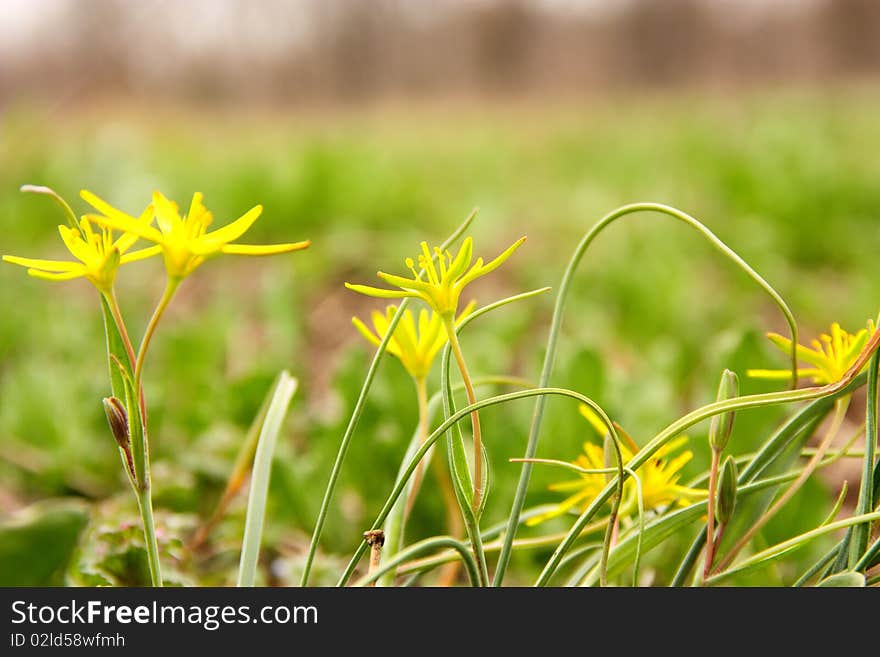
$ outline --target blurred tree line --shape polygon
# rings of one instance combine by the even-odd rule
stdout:
[[[23,97],[67,96],[75,99],[109,95],[207,101],[262,101],[288,104],[416,97],[579,95],[623,88],[690,85],[726,87],[768,83],[816,84],[875,76],[880,70],[880,3],[875,0],[508,0],[409,2],[402,0],[185,0],[178,2],[163,0],[44,0],[39,3],[21,2],[20,12],[40,12],[13,44],[0,49],[0,103]]]

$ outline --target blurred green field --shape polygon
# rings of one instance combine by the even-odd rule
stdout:
[[[180,583],[231,584],[243,528],[244,498],[235,502],[206,550],[193,557],[180,545],[214,507],[246,429],[277,371],[288,367],[302,382],[279,445],[270,493],[261,582],[294,584],[343,429],[371,354],[349,320],[383,304],[344,290],[343,281],[373,282],[377,268],[397,272],[422,239],[440,242],[476,206],[482,208],[473,230],[479,255],[492,256],[522,234],[530,240],[500,271],[472,286],[479,302],[558,282],[576,241],[600,216],[626,202],[657,201],[675,205],[702,220],[785,295],[809,339],[835,319],[853,330],[878,313],[876,255],[880,249],[879,95],[870,89],[831,93],[767,93],[733,97],[620,97],[577,106],[384,107],[362,112],[226,112],[99,106],[70,113],[18,106],[0,118],[0,252],[35,257],[65,256],[55,226],[64,221],[50,201],[16,191],[24,183],[50,185],[84,212],[76,192],[85,187],[133,214],[142,210],[154,188],[185,204],[196,189],[222,224],[261,202],[266,210],[247,237],[255,243],[312,239],[309,251],[267,259],[218,258],[186,281],[158,335],[145,371],[160,539]],[[99,400],[108,393],[97,294],[83,281],[55,284],[28,278],[19,267],[3,264],[0,275],[0,583],[142,583],[148,580],[138,549],[138,519]],[[764,330],[784,330],[783,318],[749,281],[683,225],[653,214],[626,219],[601,237],[583,262],[568,308],[555,381],[591,395],[642,443],[680,414],[712,398],[723,366],[740,372],[745,393],[771,388],[744,378],[747,367],[784,366],[785,358],[763,341]],[[348,458],[321,548],[315,583],[331,583],[387,495],[416,419],[413,390],[400,365],[385,361]],[[538,377],[553,293],[472,324],[462,341],[473,373]],[[506,461],[524,450],[532,402],[486,411],[483,423],[493,476],[485,526],[507,515],[519,469]],[[130,330],[138,336],[163,285],[161,262],[147,261],[122,269],[118,290]],[[818,524],[834,503],[835,482],[812,482],[762,534],[769,544]],[[572,460],[591,431],[572,404],[552,399],[538,456]],[[780,410],[746,412],[737,422],[732,451],[744,453],[765,438]],[[443,532],[441,500],[428,481],[411,522],[412,539]],[[691,537],[686,534],[647,556],[661,584]],[[529,584],[547,553],[517,554],[509,581]],[[560,473],[536,468],[528,504],[559,500],[545,489]],[[691,475],[706,468],[705,425],[693,431]],[[785,563],[795,569],[823,548],[821,541]],[[755,581],[772,584],[792,577],[792,572],[761,572]],[[27,505],[51,498],[79,498],[39,507],[22,516]],[[80,545],[68,566],[64,545]],[[61,524],[51,532],[43,519],[47,513]],[[529,532],[567,527],[561,520]],[[48,531],[56,550],[42,552]]]

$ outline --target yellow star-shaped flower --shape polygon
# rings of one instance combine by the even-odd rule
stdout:
[[[434,358],[447,341],[442,318],[435,312],[424,309],[420,310],[417,324],[413,313],[406,309],[387,346],[387,351],[399,359],[409,374],[416,380],[421,380],[428,376]],[[398,311],[397,306],[389,305],[384,315],[376,310],[371,315],[372,321],[375,332],[357,317],[352,318],[353,324],[366,339],[377,346],[388,332],[388,327]],[[455,323],[459,322],[473,311],[475,303],[471,302],[461,313]]]
[[[811,367],[798,369],[798,377],[812,377],[814,384],[821,385],[838,382],[856,361],[861,351],[875,330],[875,323],[869,319],[866,327],[853,334],[848,333],[836,322],[831,325],[830,334],[821,334],[819,338],[811,341],[812,348],[797,344],[797,356],[803,363],[808,363]],[[746,372],[749,377],[767,379],[788,379],[791,375],[790,370],[751,369]],[[767,336],[775,346],[787,353],[791,352],[791,340],[775,333],[768,333]]]
[[[83,277],[90,281],[102,292],[109,292],[113,286],[119,265],[143,259],[159,253],[159,247],[151,247],[128,253],[139,237],[139,233],[148,227],[152,220],[153,208],[149,206],[137,219],[119,211],[119,215],[125,217],[126,224],[134,228],[135,232],[125,232],[115,240],[112,228],[108,227],[94,226],[89,217],[81,217],[77,228],[59,224],[58,229],[64,244],[77,261],[35,259],[9,255],[3,255],[3,261],[26,267],[31,276],[51,280],[67,280]],[[88,193],[90,198],[104,204],[97,196]]]
[[[662,446],[653,457],[636,471],[641,483],[643,501],[645,510],[657,509],[675,503],[682,505],[707,497],[707,491],[678,485],[681,470],[694,456],[688,449],[671,458],[672,454],[687,443],[687,436],[681,436]],[[553,509],[526,521],[526,525],[536,525],[546,520],[563,514],[574,508],[582,511],[602,491],[607,482],[607,475],[603,473],[581,473],[578,479],[551,484],[549,490],[573,493]],[[587,440],[583,446],[583,452],[572,464],[584,470],[606,470],[614,465],[606,463],[603,448]],[[627,477],[620,509],[621,516],[629,515],[636,507],[637,493],[635,480]],[[581,404],[578,409],[599,434],[604,436],[607,432],[604,424],[588,406]],[[630,461],[639,448],[619,426],[617,431],[627,443],[620,446],[624,462]]]
[[[223,227],[210,232],[206,231],[213,218],[202,202],[203,196],[199,191],[194,194],[187,214],[182,217],[179,213],[177,205],[157,191],[153,195],[153,207],[158,228],[133,222],[131,218],[84,190],[81,194],[83,198],[98,209],[103,214],[90,217],[93,221],[107,227],[126,231],[154,243],[161,249],[169,277],[174,280],[184,279],[208,258],[220,253],[259,256],[278,254],[304,249],[310,245],[310,241],[269,245],[232,244],[244,234],[262,213],[262,206],[257,205],[239,218]]]
[[[486,265],[480,257],[472,265],[473,253],[473,239],[469,237],[464,240],[458,253],[454,256],[448,251],[444,252],[438,247],[434,247],[433,254],[426,241],[421,243],[421,254],[417,256],[418,266],[426,271],[424,280],[415,267],[416,263],[411,257],[406,259],[405,264],[412,273],[412,279],[378,271],[377,276],[386,282],[401,289],[391,290],[363,285],[346,283],[346,287],[354,291],[370,296],[382,298],[404,298],[409,297],[422,299],[442,318],[454,317],[458,309],[460,295],[465,286],[474,280],[489,273],[501,265],[527,239],[523,237]],[[435,266],[434,255],[438,261]]]

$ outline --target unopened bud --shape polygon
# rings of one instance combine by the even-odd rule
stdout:
[[[726,412],[719,415],[713,416],[710,423],[709,440],[711,448],[717,452],[723,451],[728,443],[733,427],[735,416],[735,412]],[[716,401],[723,401],[739,395],[738,379],[737,375],[732,371],[725,369],[722,375],[718,390]]]
[[[723,525],[729,522],[733,514],[736,502],[738,473],[735,461],[732,456],[728,456],[723,465],[721,470],[717,496],[716,515],[718,522]]]
[[[130,441],[128,421],[127,414],[124,406],[118,398],[112,397],[103,398],[102,402],[109,425],[114,438],[120,447],[124,450],[128,450]]]

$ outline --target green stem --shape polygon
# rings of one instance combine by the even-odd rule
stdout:
[[[865,444],[865,450],[859,498],[856,510],[856,514],[865,514],[873,510],[875,494],[873,489],[874,465],[878,434],[877,412],[878,396],[878,361],[880,361],[880,352],[874,354],[869,364],[868,375],[866,409]],[[852,536],[850,544],[849,562],[850,568],[854,568],[867,548],[871,533],[871,523],[866,523],[852,527]]]
[[[131,363],[135,362],[136,358],[134,350],[122,316],[115,290],[111,288],[109,292],[103,292],[115,324],[123,341],[124,346]]]
[[[150,487],[145,489],[141,489],[138,493],[138,503],[143,523],[146,547],[152,584],[156,587],[162,587],[163,585],[155,527]]]
[[[133,457],[139,476],[138,502],[142,520],[153,586],[162,587],[162,582],[151,495],[150,462],[146,407],[143,394],[142,375],[147,351],[159,322],[179,285],[179,279],[169,278],[162,296],[149,322],[139,348],[135,362],[133,384],[136,396],[134,403],[140,405],[142,440],[132,440]]]
[[[721,452],[712,448],[712,457],[708,490],[707,509],[706,551],[703,575],[704,579],[709,576],[715,553],[715,544],[714,540],[715,532],[715,505],[716,499],[717,477]]]
[[[836,436],[848,409],[850,396],[848,395],[837,400],[835,404],[835,412],[831,423],[816,452],[804,468],[800,475],[782,494],[765,513],[754,522],[725,556],[718,566],[718,570],[724,570],[728,568],[738,554],[752,539],[791,499],[799,490],[816,469]]]
[[[307,586],[316,553],[343,464],[367,399],[374,378],[381,360],[394,333],[397,326],[410,302],[408,298],[402,300],[383,337],[376,351],[369,367],[347,426],[342,438],[324,494],[304,564],[300,585]],[[459,238],[472,222],[476,215],[475,210],[468,217],[441,246],[441,250],[445,249]]]
[[[593,241],[606,227],[625,216],[640,212],[655,212],[667,215],[688,225],[698,232],[726,257],[731,260],[768,294],[784,315],[789,327],[792,339],[791,365],[792,369],[792,389],[797,385],[797,366],[796,345],[798,341],[798,330],[794,316],[781,296],[751,267],[698,220],[683,212],[665,205],[654,203],[640,203],[621,207],[611,212],[594,225],[577,246],[565,270],[556,299],[539,387],[549,386],[557,352],[559,337],[567,298],[576,270],[586,251]],[[529,484],[532,465],[526,464],[522,470],[508,519],[508,531],[505,538],[505,547],[500,554],[494,580],[494,586],[501,586],[509,562],[511,546],[518,526],[518,517],[524,506]],[[546,401],[542,396],[536,402],[525,454],[525,458],[533,458],[537,452]]]
[[[474,411],[470,415],[472,426],[474,455],[473,466],[473,500],[472,504],[475,517],[478,517],[482,500],[483,488],[482,439],[480,422],[478,412]],[[444,320],[449,343],[457,363],[467,395],[468,402],[471,406],[477,402],[475,393],[456,331],[452,317],[445,317]]]
[[[428,434],[428,403],[427,384],[426,379],[423,377],[415,380],[419,419],[419,425],[418,429],[419,437],[419,442],[423,443]],[[414,475],[411,489],[406,504],[404,515],[404,522],[408,518],[418,493],[424,473],[424,464],[420,463]]]
[[[385,540],[382,556],[383,563],[393,559],[403,546],[406,522],[417,494],[417,490],[424,470],[424,464],[420,463],[412,481],[409,485],[409,492],[405,499],[401,498],[396,504],[384,526]],[[411,453],[414,448],[421,445],[427,436],[429,416],[426,379],[413,379],[416,386],[419,416],[418,427],[406,454]],[[382,574],[375,580],[377,585],[381,587],[392,586],[396,576],[396,569],[382,569]]]
[[[156,329],[164,313],[180,283],[180,279],[172,278],[168,278],[164,292],[147,326],[136,357],[134,371],[134,381],[136,389],[140,391],[144,363],[149,346]],[[146,417],[144,421],[146,424]]]

